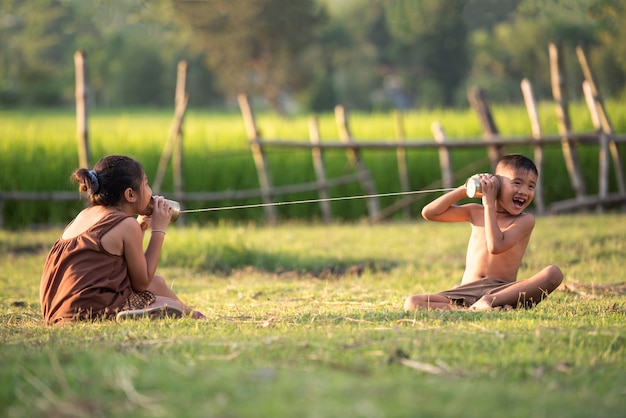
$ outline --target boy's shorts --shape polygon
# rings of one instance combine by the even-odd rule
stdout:
[[[472,305],[483,296],[489,294],[505,289],[518,282],[515,281],[510,281],[499,279],[494,279],[488,278],[461,285],[460,285],[450,290],[439,292],[435,294],[444,296],[451,300],[452,304],[468,307]]]

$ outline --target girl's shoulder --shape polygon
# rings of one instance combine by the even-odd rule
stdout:
[[[123,224],[129,221],[133,222],[135,218],[121,212],[100,206],[96,206],[83,209],[65,229],[61,239],[70,239],[78,236],[90,231],[100,231],[98,235],[105,233],[119,224]]]
[[[134,217],[128,215],[115,224],[102,235],[100,239],[103,248],[111,254],[119,255],[123,254],[125,242],[137,240],[141,240],[143,233],[140,226]]]
[[[64,239],[70,239],[80,235],[91,229],[95,225],[107,214],[98,207],[89,207],[82,210],[68,225],[63,232],[62,237]]]

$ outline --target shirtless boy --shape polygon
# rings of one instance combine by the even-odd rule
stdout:
[[[533,200],[539,171],[531,160],[519,154],[510,154],[501,158],[497,164],[495,174],[479,174],[482,197],[482,204],[472,203],[457,206],[457,202],[467,197],[465,184],[436,199],[423,208],[422,215],[426,220],[444,222],[470,222],[471,234],[467,248],[466,265],[461,284],[450,290],[432,294],[420,294],[407,297],[404,306],[405,311],[417,309],[452,309],[489,310],[503,308],[531,307],[541,301],[561,284],[564,276],[558,266],[550,265],[528,279],[517,281],[517,275],[535,223],[534,215],[523,212]]]

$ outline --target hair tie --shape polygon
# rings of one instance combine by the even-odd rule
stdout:
[[[96,171],[94,170],[89,170],[88,173],[89,177],[90,177],[92,193],[97,193],[100,187]]]

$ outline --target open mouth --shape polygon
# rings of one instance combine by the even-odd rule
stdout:
[[[526,199],[520,198],[514,198],[513,201],[514,206],[517,208],[523,208],[526,202]]]

